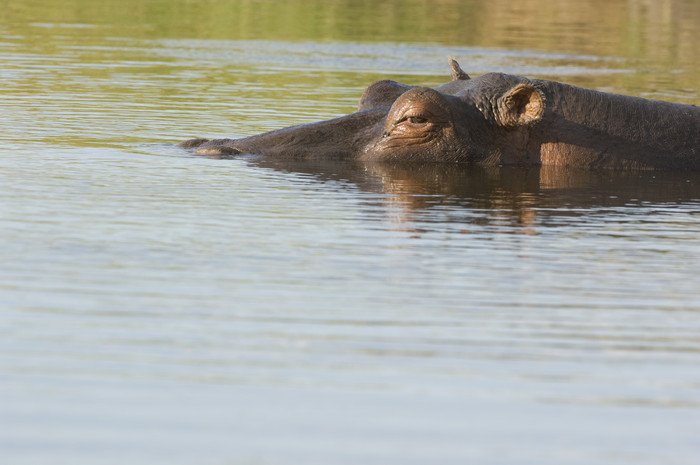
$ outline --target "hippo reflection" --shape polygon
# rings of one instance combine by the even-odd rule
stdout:
[[[386,80],[373,83],[365,91],[360,100],[358,111],[346,116],[321,122],[295,126],[239,139],[193,139],[179,144],[185,148],[193,148],[198,155],[227,156],[245,153],[299,159],[337,159],[367,161],[457,162],[492,166],[503,165],[526,166],[531,165],[626,169],[700,170],[700,109],[693,106],[599,92],[545,80],[535,80],[499,73],[491,73],[471,79],[455,61],[450,59],[453,80],[436,88],[409,86]]]
[[[293,173],[290,179],[304,186],[313,185],[312,191],[322,196],[327,189],[336,195],[339,189],[346,192],[349,198],[358,198],[375,220],[378,212],[385,212],[389,221],[401,229],[417,222],[425,229],[433,222],[438,229],[449,223],[459,223],[459,229],[469,229],[469,225],[508,224],[512,227],[561,226],[560,219],[587,216],[592,212],[627,211],[649,212],[652,206],[660,211],[683,210],[697,214],[700,203],[700,172],[597,170],[556,166],[516,167],[437,163],[370,163],[359,161],[299,160],[277,157],[254,157],[246,160],[247,165],[283,173]],[[692,235],[692,228],[686,232]]]

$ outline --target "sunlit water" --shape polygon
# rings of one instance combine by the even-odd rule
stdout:
[[[700,290],[700,175],[691,173],[592,173],[573,170],[478,170],[455,167],[398,167],[336,163],[288,163],[254,158],[215,160],[190,156],[172,144],[187,137],[242,135],[351,112],[364,86],[382,77],[431,86],[447,80],[446,55],[457,56],[470,74],[497,71],[561,79],[602,89],[696,103],[698,89],[689,87],[686,67],[649,82],[632,59],[596,54],[405,42],[239,40],[143,37],[121,29],[108,33],[88,21],[67,23],[33,20],[22,29],[4,23],[0,148],[0,453],[2,463],[277,464],[302,463],[695,464],[700,454]]]

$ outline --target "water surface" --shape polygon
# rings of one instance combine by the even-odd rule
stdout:
[[[455,166],[394,166],[330,162],[296,163],[256,158],[217,160],[190,156],[172,145],[184,138],[236,136],[349,113],[367,84],[385,77],[412,84],[437,85],[448,79],[447,55],[456,56],[470,74],[498,71],[560,80],[597,89],[698,104],[698,2],[518,2],[386,2],[379,6],[354,2],[112,2],[36,1],[8,4],[1,19],[0,248],[0,453],[5,463],[282,464],[295,463],[694,464],[700,454],[700,290],[700,175],[693,173],[624,173],[553,169],[471,169]]]

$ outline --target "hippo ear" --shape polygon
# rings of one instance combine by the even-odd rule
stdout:
[[[449,56],[449,61],[452,71],[452,81],[459,80],[469,80],[470,76],[465,72],[461,68],[458,62],[453,58]]]
[[[508,127],[516,127],[531,124],[540,120],[544,111],[544,98],[540,90],[529,84],[518,84],[499,99],[498,104],[498,108],[499,118],[502,125]]]

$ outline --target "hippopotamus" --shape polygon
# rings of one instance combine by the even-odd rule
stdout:
[[[366,88],[359,101],[358,112],[321,122],[293,126],[239,139],[191,139],[178,144],[200,155],[229,157],[240,154],[250,154],[298,159],[337,159],[373,162],[392,162],[462,163],[489,166],[567,166],[587,168],[689,170],[700,170],[700,109],[694,106],[595,91],[549,80],[532,79],[501,73],[491,73],[472,78],[451,57],[452,80],[435,88],[407,85],[388,80],[377,81]]]

